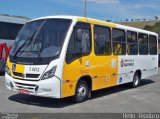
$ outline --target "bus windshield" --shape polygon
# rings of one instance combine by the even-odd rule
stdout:
[[[13,49],[10,54],[11,56],[23,58],[48,58],[55,57],[60,54],[65,37],[71,23],[71,20],[57,19],[42,19],[44,20],[39,20],[33,21],[26,23],[22,29],[17,36],[16,40],[15,41]]]

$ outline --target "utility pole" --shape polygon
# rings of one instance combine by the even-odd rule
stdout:
[[[86,11],[87,7],[86,9],[87,5],[87,0],[84,0],[84,17],[86,17]]]

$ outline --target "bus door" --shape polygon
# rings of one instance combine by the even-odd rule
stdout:
[[[75,90],[76,84],[76,82],[81,76],[88,75],[90,69],[89,67],[91,63],[89,55],[90,55],[91,51],[91,27],[89,23],[86,23],[78,22],[74,28],[69,42],[67,51],[66,56],[66,62],[64,66],[63,77],[63,82],[67,82],[68,79],[70,83],[63,83],[62,92],[63,97],[70,95],[73,95]],[[65,90],[71,90],[69,91],[65,92],[67,91]]]

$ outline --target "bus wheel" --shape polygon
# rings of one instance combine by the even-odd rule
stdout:
[[[77,85],[75,94],[74,98],[74,102],[79,103],[87,100],[88,99],[89,89],[87,82],[84,80],[80,80]]]
[[[132,87],[135,88],[139,86],[140,84],[141,78],[140,80],[140,75],[137,73],[135,73],[133,78]]]

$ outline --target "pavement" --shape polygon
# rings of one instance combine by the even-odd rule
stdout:
[[[0,76],[0,112],[3,113],[9,112],[12,113],[156,113],[160,112],[160,71],[158,74],[142,80],[141,86],[137,88],[131,88],[127,85],[122,85],[96,91],[95,90],[92,94],[92,99],[82,103],[76,104],[70,101],[70,98],[61,99],[56,99],[39,97],[27,95],[23,95],[15,93],[16,92],[9,91],[5,88],[4,81],[4,75]]]

